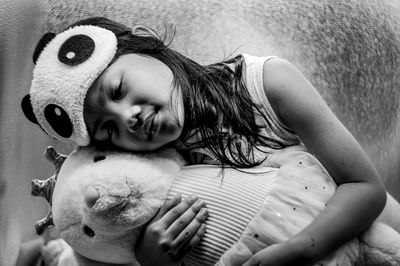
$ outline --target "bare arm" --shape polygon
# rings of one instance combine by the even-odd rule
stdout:
[[[264,88],[267,96],[274,110],[280,117],[302,140],[310,152],[316,156],[325,167],[334,179],[338,186],[337,190],[322,213],[307,227],[288,241],[289,247],[295,247],[301,256],[305,256],[304,261],[314,262],[349,240],[355,237],[368,227],[378,216],[383,209],[386,201],[386,194],[378,173],[359,144],[329,108],[320,95],[307,79],[288,61],[281,59],[268,60],[264,65]]]

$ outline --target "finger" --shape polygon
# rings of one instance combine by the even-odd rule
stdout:
[[[59,256],[60,258],[59,254],[57,257],[52,258],[52,259],[49,264],[49,266],[57,266],[59,261]]]
[[[193,204],[179,217],[174,221],[168,229],[167,231],[171,236],[172,238],[176,238],[192,221],[196,221],[196,219],[201,222],[196,222],[198,226],[202,222],[204,222],[207,217],[206,215],[208,214],[206,208],[204,211],[205,204],[203,200],[198,200]],[[201,215],[199,216],[197,215],[201,212],[199,211],[203,211]],[[195,232],[194,230],[193,233]]]
[[[193,238],[193,237],[205,221],[206,220],[208,215],[208,211],[206,208],[202,208],[200,212],[195,216],[184,230],[181,230],[181,231],[177,237],[173,237],[174,239],[172,243],[172,249],[177,250],[191,239]]]
[[[188,198],[187,198],[171,209],[164,215],[160,218],[159,222],[163,224],[164,225],[166,229],[174,222],[192,206],[197,200],[197,196],[194,195]]]
[[[194,247],[198,245],[199,241],[200,242],[206,231],[206,224],[203,223],[198,229],[196,232],[188,242],[188,243],[182,246],[178,251],[175,256],[180,260],[184,258],[187,254],[189,254]]]
[[[50,265],[54,264],[57,265],[57,263],[61,254],[61,252],[56,252],[58,253],[46,254],[42,254],[42,258],[43,258],[45,266],[46,265]]]
[[[164,204],[159,210],[152,220],[152,222],[158,221],[163,216],[174,207],[180,203],[182,199],[182,198],[181,194],[178,193],[174,195],[174,197],[168,200],[166,200]]]
[[[206,231],[206,224],[202,223],[199,229],[188,243],[186,246],[187,249],[191,249],[196,246],[200,241],[204,235]]]
[[[57,252],[53,249],[49,248],[45,246],[46,247],[43,247],[41,251],[41,255],[46,258],[52,258],[56,253]]]

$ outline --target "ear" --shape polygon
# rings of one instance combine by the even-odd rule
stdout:
[[[29,121],[35,124],[38,124],[37,120],[33,111],[30,99],[30,94],[28,94],[24,96],[21,102],[21,106],[24,113],[24,114]]]
[[[159,35],[153,30],[147,27],[141,25],[137,25],[132,28],[132,34],[137,36],[146,37],[154,37],[159,39]]]
[[[47,32],[49,33],[45,33],[39,41],[37,45],[33,54],[33,61],[35,65],[39,56],[48,43],[56,36],[56,34],[51,32]]]

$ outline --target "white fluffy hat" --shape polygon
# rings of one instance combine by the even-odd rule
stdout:
[[[47,134],[59,140],[76,143],[81,146],[89,145],[89,135],[84,121],[83,112],[84,100],[88,90],[101,73],[105,70],[115,56],[117,48],[117,38],[112,31],[96,26],[84,25],[71,28],[57,35],[52,34],[51,39],[40,52],[36,60],[30,92],[22,101],[22,109],[29,120],[40,125]]]

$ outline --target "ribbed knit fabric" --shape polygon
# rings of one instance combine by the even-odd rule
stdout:
[[[249,222],[259,210],[272,185],[275,180],[277,169],[265,167],[260,168],[246,169],[246,174],[240,171],[227,168],[223,175],[219,166],[205,165],[192,165],[184,168],[174,182],[168,196],[170,199],[175,193],[180,193],[185,197],[195,194],[202,198],[207,198],[207,208],[209,212],[209,217],[206,223],[207,227],[206,232],[202,240],[185,261],[187,265],[214,265],[225,251],[229,249],[241,236],[244,230]]]

